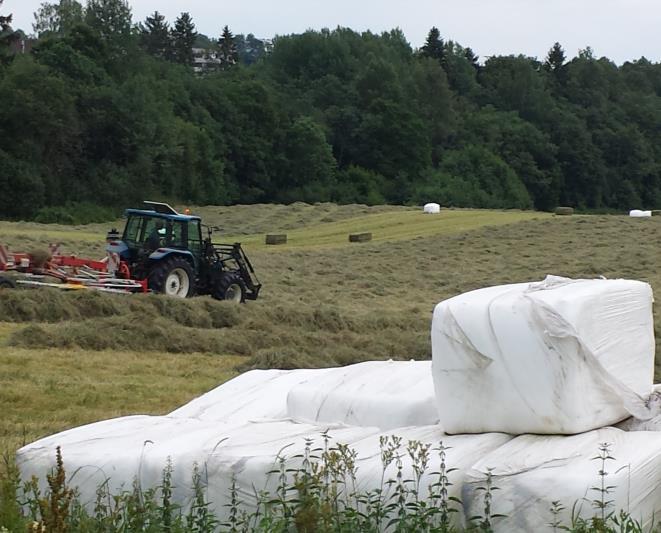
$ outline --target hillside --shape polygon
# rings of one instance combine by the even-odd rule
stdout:
[[[634,219],[622,216],[587,216],[557,217],[530,212],[446,211],[437,216],[424,216],[407,209],[365,211],[354,205],[345,216],[329,214],[333,206],[317,210],[314,205],[272,206],[277,217],[268,216],[269,206],[259,207],[266,223],[253,225],[255,231],[279,231],[296,225],[301,213],[307,213],[299,229],[301,241],[291,245],[266,247],[261,244],[262,233],[246,235],[247,249],[264,286],[260,300],[233,307],[204,297],[177,302],[157,296],[118,296],[84,292],[22,291],[3,292],[0,298],[0,367],[0,402],[8,407],[0,425],[0,440],[10,447],[53,431],[105,417],[139,412],[163,413],[247,368],[285,368],[340,365],[371,359],[424,359],[430,357],[429,328],[432,309],[438,301],[462,292],[494,284],[542,279],[547,273],[575,277],[621,277],[648,281],[658,294],[661,289],[661,277],[656,266],[661,259],[655,236],[661,231],[661,217]],[[64,228],[0,222],[0,238],[14,242],[28,237],[36,247],[64,235],[67,247],[96,252],[107,227]],[[249,208],[217,208],[228,228],[238,229]],[[375,242],[350,245],[338,232],[369,229],[374,232]],[[45,418],[43,406],[52,407]],[[214,207],[204,212],[211,217]]]

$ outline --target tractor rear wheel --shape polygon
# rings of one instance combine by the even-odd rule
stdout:
[[[16,288],[16,283],[11,279],[7,277],[1,276],[0,277],[0,290],[5,289],[9,289]]]
[[[154,266],[149,274],[148,283],[149,288],[153,291],[175,297],[184,298],[192,296],[194,292],[194,275],[192,267],[190,263],[181,257],[173,257],[162,261]]]
[[[224,272],[219,277],[214,285],[212,295],[216,299],[230,301],[237,303],[245,303],[246,287],[244,282],[239,273],[235,272]]]

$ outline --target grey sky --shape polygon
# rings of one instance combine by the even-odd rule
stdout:
[[[399,26],[415,48],[422,44],[431,26],[438,26],[443,37],[471,47],[481,58],[499,54],[521,53],[542,58],[555,41],[559,41],[570,58],[587,46],[591,46],[598,57],[604,55],[619,63],[644,56],[653,61],[661,61],[661,0],[410,0],[406,2],[391,0],[254,0],[226,2],[215,0],[131,0],[135,22],[157,9],[171,21],[182,11],[190,11],[199,32],[218,37],[221,27],[227,24],[233,33],[252,33],[265,39],[276,34],[298,33],[308,29],[333,28],[339,25],[359,31],[368,29],[378,33]],[[3,13],[14,13],[14,27],[31,31],[32,14],[40,4],[40,0],[4,0]]]

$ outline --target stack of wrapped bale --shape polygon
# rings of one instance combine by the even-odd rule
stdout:
[[[661,396],[653,390],[654,347],[651,288],[643,282],[620,280],[574,280],[549,276],[544,282],[508,285],[478,290],[439,303],[435,309],[432,324],[432,361],[387,361],[362,363],[336,369],[246,372],[164,417],[136,416],[105,421],[66,431],[26,446],[17,453],[23,478],[35,475],[43,480],[54,465],[56,446],[61,446],[72,484],[78,488],[82,503],[93,507],[98,486],[106,482],[112,492],[129,489],[135,480],[145,489],[159,487],[167,460],[172,462],[173,500],[187,507],[191,496],[191,474],[195,465],[204,470],[204,482],[211,509],[222,520],[226,518],[232,486],[249,511],[256,509],[259,490],[277,491],[279,459],[285,457],[300,462],[307,448],[343,443],[357,451],[355,487],[362,492],[383,489],[384,480],[398,475],[392,462],[383,473],[382,442],[391,435],[445,449],[450,484],[447,489],[460,511],[451,515],[454,526],[463,527],[472,516],[481,514],[487,477],[499,489],[493,499],[493,512],[506,515],[493,521],[496,532],[540,531],[556,520],[569,524],[572,511],[586,517],[592,516],[590,488],[599,484],[600,464],[593,459],[608,442],[608,484],[615,487],[608,495],[612,509],[623,509],[646,526],[661,512]],[[420,478],[421,497],[437,479],[436,463]],[[403,451],[399,459],[408,478],[412,476],[412,459]],[[550,511],[555,502],[562,509],[556,517]]]
[[[496,511],[507,516],[495,523],[498,531],[539,531],[555,519],[549,512],[555,500],[564,508],[559,518],[570,524],[572,509],[590,517],[594,511],[584,499],[594,500],[588,489],[597,485],[600,466],[593,460],[605,442],[615,464],[607,465],[611,474],[606,484],[618,487],[607,498],[614,508],[628,511],[645,525],[661,510],[661,432],[629,433],[613,428],[600,429],[632,416],[640,420],[650,419],[658,411],[653,398],[654,345],[651,289],[647,283],[624,280],[575,280],[550,276],[541,283],[507,285],[478,290],[441,302],[435,309],[432,327],[433,375],[441,425],[449,433],[479,433],[499,431],[519,436],[480,459],[467,473],[461,496],[467,516],[481,510],[484,483],[489,474],[500,489],[496,498],[503,504]]]

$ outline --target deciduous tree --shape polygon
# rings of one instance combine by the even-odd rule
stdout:
[[[33,30],[38,36],[54,35],[61,36],[66,34],[77,24],[82,23],[84,16],[83,6],[75,0],[60,0],[59,3],[49,3],[45,2],[41,4],[39,9],[34,14],[35,22],[32,24]]]
[[[85,22],[106,40],[110,42],[120,43],[128,39],[132,30],[132,12],[127,0],[88,0],[85,12]]]

